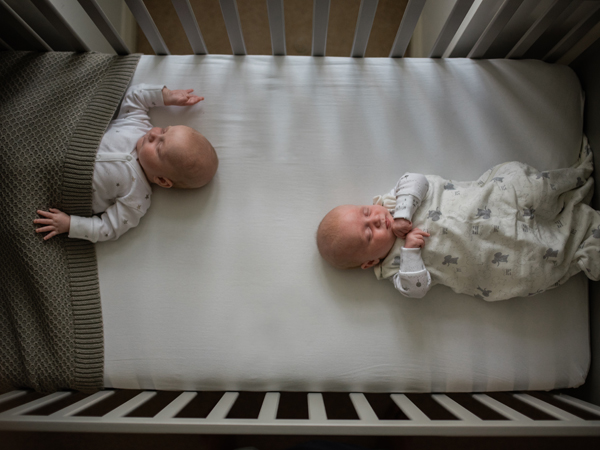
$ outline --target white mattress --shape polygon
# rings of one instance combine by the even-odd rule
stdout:
[[[517,159],[541,169],[564,167],[575,161],[582,137],[582,96],[578,80],[569,68],[532,61],[326,58],[321,57],[143,56],[131,83],[163,83],[172,88],[193,88],[207,99],[194,108],[157,108],[151,112],[155,125],[184,124],[198,128],[215,144],[221,163],[216,178],[204,189],[189,191],[155,189],[151,208],[138,227],[114,242],[98,244],[97,249],[105,332],[105,383],[107,387],[186,390],[265,390],[426,392],[549,389],[581,385],[590,366],[586,278],[578,275],[563,286],[539,296],[492,303],[452,293],[447,287],[436,286],[421,300],[402,297],[388,281],[377,281],[372,270],[337,271],[322,263],[314,242],[317,225],[328,210],[341,203],[369,204],[373,195],[387,192],[405,171],[435,174],[456,180],[474,180],[492,165]]]

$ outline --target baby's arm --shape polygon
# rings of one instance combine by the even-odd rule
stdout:
[[[404,239],[409,231],[412,229],[412,216],[427,194],[429,183],[424,175],[413,173],[405,173],[400,179],[394,189],[396,200],[396,204],[393,216],[395,220],[393,228],[394,234],[398,237]]]
[[[421,249],[424,245],[424,238],[430,235],[417,228],[415,228],[407,235],[405,245],[402,249],[399,272],[392,278],[395,287],[405,296],[415,298],[421,298],[427,293],[431,286],[431,277],[423,262],[421,254]]]
[[[138,84],[130,87],[125,94],[121,108],[117,119],[130,119],[144,121],[149,121],[148,113],[151,108],[159,106],[191,106],[205,99],[192,94],[193,89],[181,90],[171,90],[162,85]]]
[[[150,119],[148,113],[151,108],[165,105],[163,97],[163,92],[164,85],[139,84],[130,87],[126,92],[116,121],[121,119],[130,120],[137,120],[144,123],[149,123]]]
[[[191,106],[205,99],[201,97],[191,94],[194,89],[176,90],[169,90],[166,86],[162,90],[163,98],[165,106]]]
[[[139,204],[139,209],[129,206],[124,202],[122,198],[117,198],[115,203],[106,209],[106,211],[99,216],[85,217],[71,216],[71,225],[69,233],[70,238],[86,239],[92,242],[99,242],[117,239],[128,230],[138,225],[141,218],[147,211]]]
[[[129,229],[138,225],[141,217],[145,214],[146,210],[134,208],[128,206],[117,199],[114,205],[111,205],[101,216],[83,217],[72,215],[70,216],[59,210],[51,208],[49,212],[38,210],[37,213],[45,218],[41,219],[35,219],[34,223],[43,225],[45,226],[35,229],[37,233],[48,233],[43,240],[47,240],[58,234],[68,232],[70,238],[84,239],[93,242],[112,240],[116,239],[123,234]]]

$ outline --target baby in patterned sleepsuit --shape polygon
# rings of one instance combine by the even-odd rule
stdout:
[[[92,208],[94,216],[90,217],[69,216],[57,209],[36,212],[45,218],[33,220],[37,224],[43,225],[35,230],[39,233],[49,233],[44,237],[44,241],[60,233],[68,232],[71,238],[85,239],[94,242],[116,239],[129,229],[136,226],[149,207],[152,193],[151,184],[166,188],[196,188],[204,186],[213,178],[218,166],[218,158],[212,145],[201,133],[187,126],[169,126],[165,128],[152,127],[148,113],[151,108],[157,106],[191,106],[204,99],[192,94],[193,90],[171,90],[161,85],[140,84],[130,87],[124,97],[118,116],[108,127],[102,139],[97,152],[92,184]]]
[[[323,258],[337,268],[374,267],[377,279],[389,279],[404,296],[420,298],[435,284],[443,284],[455,291],[490,301],[535,295],[561,285],[580,271],[592,280],[600,280],[600,213],[589,206],[593,191],[593,157],[591,148],[584,136],[577,163],[568,168],[541,171],[520,162],[511,162],[500,164],[485,172],[477,181],[458,182],[431,175],[405,174],[388,194],[375,197],[373,205],[363,206],[345,205],[335,208],[325,216],[317,231],[317,245]],[[412,227],[411,220],[422,229]]]

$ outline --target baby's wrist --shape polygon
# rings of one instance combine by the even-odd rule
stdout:
[[[167,105],[168,107],[168,99],[170,92],[170,91],[165,85],[162,90],[163,101],[166,107]]]

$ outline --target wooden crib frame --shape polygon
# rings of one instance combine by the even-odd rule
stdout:
[[[20,389],[0,395],[0,430],[86,432],[220,434],[393,436],[600,436],[600,332],[594,324],[600,323],[600,283],[590,283],[590,310],[592,353],[592,367],[585,385],[571,392],[480,394],[433,394],[293,393],[293,402],[281,407],[290,393],[204,392],[171,393],[165,402],[164,393],[149,391],[104,390],[88,396],[72,392],[58,392],[45,396]],[[569,65],[576,71],[586,92],[585,132],[593,146],[600,147],[600,22],[600,1],[587,2],[588,14],[561,36],[546,36],[545,32],[575,12],[581,2],[558,0],[546,0],[547,7],[505,56],[511,58],[530,57],[527,52],[542,39],[555,40],[550,50],[535,58]],[[457,0],[428,55],[423,56],[484,58],[490,47],[502,37],[502,32],[524,0]],[[19,49],[0,39],[0,50],[56,51],[45,42],[28,22],[14,11],[5,0],[0,0],[0,14],[7,14],[24,47]],[[40,11],[74,51],[93,51],[77,34],[51,0],[30,0],[31,5]],[[426,0],[409,0],[389,56],[403,58],[425,5]],[[379,0],[362,0],[350,57],[364,57]],[[124,0],[157,55],[168,55],[169,51],[142,0]],[[118,54],[129,54],[129,49],[95,0],[77,0]],[[195,55],[208,53],[203,38],[188,0],[172,0]],[[330,0],[314,0],[312,57],[325,56]],[[233,54],[246,55],[246,49],[235,0],[219,0]],[[283,0],[267,0],[273,55],[286,55]],[[481,31],[461,55],[457,45],[469,29]],[[596,205],[600,190],[596,183]],[[186,408],[196,413],[184,414]]]

